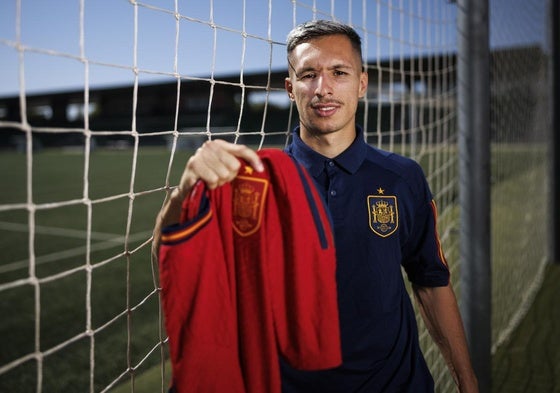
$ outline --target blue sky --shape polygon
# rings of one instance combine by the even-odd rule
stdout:
[[[134,80],[134,66],[138,67],[140,83],[172,79],[175,71],[184,76],[209,76],[212,71],[217,75],[266,70],[271,65],[273,69],[285,69],[285,49],[282,44],[292,25],[314,18],[330,18],[334,14],[336,19],[354,25],[364,39],[364,54],[370,59],[407,56],[413,53],[454,51],[456,44],[455,22],[457,6],[445,0],[276,0],[178,0],[180,18],[177,26],[174,0],[143,0],[137,8],[128,0],[83,0],[83,35],[80,20],[80,0],[21,0],[21,22],[17,25],[18,0],[0,0],[0,96],[17,95],[21,86],[29,93],[84,89],[86,77],[90,87],[132,84]],[[543,41],[545,34],[546,0],[490,0],[491,14],[491,37],[493,46],[508,46]],[[19,42],[25,49],[21,55],[17,48]],[[87,59],[89,66],[87,72],[83,59]],[[137,18],[135,47],[135,14]],[[177,30],[180,38],[176,47]]]

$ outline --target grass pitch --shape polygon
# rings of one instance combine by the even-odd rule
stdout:
[[[0,155],[2,193],[0,199],[0,243],[3,253],[0,269],[0,348],[0,368],[6,368],[0,375],[0,391],[33,392],[40,383],[43,392],[77,391],[100,391],[124,374],[123,379],[159,364],[165,353],[165,345],[161,346],[159,307],[155,276],[150,256],[150,240],[156,216],[165,197],[164,187],[168,169],[170,152],[162,148],[141,148],[136,158],[129,150],[96,150],[91,153],[88,166],[82,150],[48,150],[34,153],[31,161],[23,154],[4,152]],[[171,167],[170,182],[175,185],[187,158]]]

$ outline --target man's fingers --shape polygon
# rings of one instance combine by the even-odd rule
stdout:
[[[222,140],[215,140],[216,143],[221,146],[225,149],[235,157],[245,160],[250,166],[258,172],[262,172],[264,169],[262,162],[256,151],[244,145],[240,144],[233,144],[226,142]]]
[[[213,189],[233,180],[236,177],[240,167],[239,158],[247,161],[255,170],[260,171],[264,170],[262,162],[255,151],[243,145],[233,144],[222,140],[206,141],[188,161],[181,182],[181,189],[185,192],[192,187],[198,179],[204,181],[209,189]]]
[[[198,180],[202,180],[209,189],[214,189],[226,183],[232,181],[236,176],[241,166],[239,159],[244,160],[256,170],[260,172],[265,169],[257,153],[253,150],[243,145],[234,144],[221,140],[206,141],[189,159],[182,174],[179,186],[172,193],[161,219],[160,226],[166,226],[179,221],[182,201]]]

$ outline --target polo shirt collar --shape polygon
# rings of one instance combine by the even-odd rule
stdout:
[[[292,134],[292,142],[288,150],[299,162],[305,166],[312,176],[317,177],[324,169],[324,163],[329,159],[313,150],[303,142],[300,136],[300,129],[298,125],[294,130]],[[340,167],[352,174],[358,170],[365,158],[367,153],[367,145],[363,136],[363,129],[357,125],[356,130],[356,137],[352,144],[344,151],[332,160]]]

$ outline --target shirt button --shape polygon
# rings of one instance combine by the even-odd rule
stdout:
[[[335,190],[331,190],[330,193],[330,195],[334,197],[335,195],[336,197],[337,192]]]
[[[335,166],[334,165],[334,162],[332,161],[328,161],[328,165],[331,167]]]

